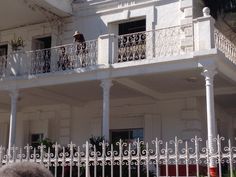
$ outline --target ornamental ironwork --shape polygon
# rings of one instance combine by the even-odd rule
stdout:
[[[97,64],[97,41],[95,40],[93,41],[88,41],[81,43],[75,43],[67,45],[60,46],[48,49],[39,50],[30,52],[28,56],[31,61],[31,65],[30,74],[36,74],[52,72],[62,71],[80,68],[85,68]]]
[[[137,140],[131,143],[126,143],[121,140],[113,144],[108,144],[107,142],[103,141],[97,144],[91,144],[87,142],[82,146],[78,146],[72,143],[67,146],[62,146],[56,143],[51,146],[40,145],[38,148],[34,148],[28,145],[24,148],[12,147],[8,150],[0,146],[0,166],[16,162],[23,162],[27,161],[32,162],[39,163],[47,168],[53,173],[55,177],[69,177],[73,176],[82,177],[80,176],[89,177],[109,176],[114,177],[134,177],[185,176],[210,176],[209,168],[209,162],[214,161],[218,170],[219,177],[224,176],[233,176],[234,170],[236,166],[236,147],[234,147],[235,142],[219,136],[213,139],[215,149],[211,152],[208,146],[208,142],[198,137],[187,140],[183,140],[176,138],[167,142],[157,139],[157,138],[150,143],[145,143],[142,141]]]
[[[141,32],[129,34],[122,35],[118,36],[117,56],[113,62],[114,63],[126,62],[131,61],[147,59],[151,59],[161,57],[173,56],[180,55],[186,53],[181,47],[181,39],[183,35],[183,30],[181,30],[180,26],[175,26],[177,27],[173,27]]]
[[[141,33],[136,33],[124,35],[120,35],[118,38],[118,58],[117,63],[122,62],[138,60],[145,59],[146,57],[146,33],[144,32],[139,32]]]

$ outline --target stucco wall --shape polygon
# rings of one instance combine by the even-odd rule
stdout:
[[[71,17],[64,19],[63,43],[70,43],[72,40],[72,36],[75,30],[78,30],[85,35],[86,40],[97,39],[99,35],[110,33],[117,33],[117,24],[123,22],[130,20],[141,19],[146,19],[146,30],[150,30],[154,29],[163,28],[180,25],[180,20],[183,14],[179,7],[179,1],[173,0],[167,2],[163,1],[148,4],[142,3],[136,3],[136,5],[119,6],[118,4],[113,8],[109,8],[109,3],[106,10],[99,10],[98,8],[92,7],[88,9],[84,8],[80,8],[80,4],[74,6],[75,15]]]

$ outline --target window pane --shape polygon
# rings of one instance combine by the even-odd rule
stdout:
[[[129,131],[114,131],[116,132],[112,132],[112,142],[116,142],[120,140],[120,139],[124,140],[128,140],[129,138]]]
[[[120,140],[121,138],[124,141],[129,142],[133,142],[133,140],[135,140],[139,138],[141,140],[143,140],[143,129],[139,128],[141,129],[136,129],[120,130],[116,130],[111,132],[111,137],[112,143],[114,143]]]
[[[124,23],[120,24],[119,25],[119,35],[134,33],[144,31],[146,30],[146,20],[144,19],[145,20],[140,20],[129,22]]]
[[[143,129],[133,129],[133,131],[131,133],[131,137],[129,138],[133,139],[137,139],[140,138],[138,139],[143,140]]]
[[[43,134],[31,134],[31,145],[34,147],[36,147],[40,145],[40,143],[43,139]]]

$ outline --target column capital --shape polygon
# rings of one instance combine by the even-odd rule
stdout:
[[[10,89],[9,94],[11,98],[12,99],[16,100],[19,96],[19,90],[11,90]]]
[[[110,89],[111,86],[112,88],[113,84],[111,79],[103,79],[105,80],[101,80],[101,82],[100,86],[104,89]]]
[[[203,70],[202,74],[205,78],[209,78],[213,79],[216,74],[218,73],[216,69],[216,67],[204,67]]]

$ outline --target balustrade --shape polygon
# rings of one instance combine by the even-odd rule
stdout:
[[[80,68],[85,68],[97,64],[97,39],[92,41],[88,41],[81,43],[76,43],[44,49],[40,50],[30,51],[23,52],[25,51],[16,52],[12,53],[7,56],[0,56],[0,73],[1,77],[8,76],[19,76],[40,74],[45,73],[49,73],[68,70]]]
[[[225,54],[225,56],[235,64],[236,64],[236,45],[233,43],[224,35],[217,29],[215,27],[214,34],[215,42],[216,48],[217,48]]]
[[[183,32],[180,27],[181,26],[175,26],[177,27],[173,27],[141,32],[123,35],[118,36],[118,54],[113,63],[117,63],[131,61],[140,60],[149,58],[149,59],[161,57],[174,56],[184,54],[185,52],[181,47],[181,39]]]
[[[114,39],[108,39],[109,43],[103,43],[109,46],[104,46],[106,50],[111,50],[113,54],[111,55],[109,59],[102,57],[98,64],[98,53],[101,52],[105,52],[101,46],[98,52],[98,43],[97,40],[88,41],[81,43],[76,43],[39,50],[23,52],[25,51],[11,53],[6,56],[0,56],[0,78],[15,76],[35,75],[38,74],[58,72],[81,68],[86,68],[95,65],[104,63],[103,59],[110,60],[110,63],[118,63],[141,60],[148,59],[157,59],[161,57],[165,57],[182,55],[191,51],[185,51],[181,46],[181,42],[184,32],[179,26],[135,33],[117,36],[110,36]],[[215,39],[215,46],[220,50],[234,63],[236,63],[236,46],[219,31],[216,28],[214,33]]]

